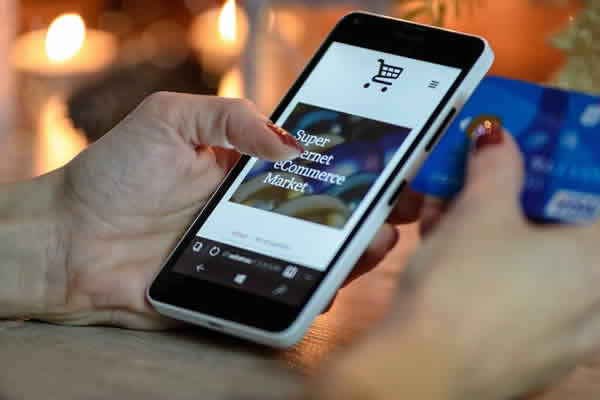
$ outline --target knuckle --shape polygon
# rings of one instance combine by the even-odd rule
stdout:
[[[225,99],[225,98],[221,100],[220,107],[221,114],[224,119],[228,120],[233,119],[241,113],[246,111],[248,108],[247,104],[248,104],[246,100],[242,99]]]
[[[250,100],[243,98],[235,98],[237,99],[233,99],[233,103],[238,107],[243,108],[253,108],[254,106],[253,102],[250,101]]]
[[[229,112],[226,114],[248,114],[254,110],[254,105],[251,101],[246,99],[237,98],[235,99],[227,99],[227,104],[226,102],[225,107]]]
[[[159,121],[176,132],[184,126],[185,119],[182,118],[186,115],[185,107],[181,107],[184,103],[181,98],[182,94],[178,94],[173,92],[159,91],[148,96],[142,103],[138,109],[141,114],[150,121]]]
[[[173,98],[174,94],[169,92],[160,91],[151,94],[144,99],[140,105],[138,109],[143,113],[152,116],[160,117],[162,119],[166,118],[172,111],[173,109],[172,105],[174,100]]]
[[[242,100],[235,99],[229,100],[223,104],[223,113],[225,118],[229,121],[234,121],[241,113],[245,111],[245,107],[241,101]]]
[[[150,94],[143,102],[143,104],[147,106],[159,106],[169,102],[171,99],[173,95],[172,93],[164,91],[160,91]]]

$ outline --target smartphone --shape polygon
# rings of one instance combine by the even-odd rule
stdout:
[[[400,192],[413,177],[446,128],[492,65],[494,54],[483,38],[357,11],[342,18],[328,36],[272,115],[272,120],[292,134],[305,146],[305,152],[295,160],[273,163],[246,156],[240,159],[182,238],[148,288],[147,298],[157,311],[167,316],[275,347],[289,347],[301,339],[316,317],[328,304],[391,211]]]

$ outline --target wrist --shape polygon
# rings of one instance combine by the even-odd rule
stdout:
[[[63,170],[58,170],[49,174],[26,181],[2,186],[0,194],[0,252],[3,258],[0,268],[0,318],[30,318],[43,314],[48,300],[48,290],[53,281],[60,277],[64,278],[64,268],[66,256],[66,223],[60,208],[63,185]]]

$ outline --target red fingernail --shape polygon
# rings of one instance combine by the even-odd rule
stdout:
[[[474,133],[473,131],[472,138],[474,151],[479,151],[484,148],[489,146],[502,144],[504,140],[504,134],[502,126],[498,121],[488,120],[484,120],[480,125],[476,127]]]
[[[276,125],[272,122],[268,120],[267,126],[271,131],[275,133],[282,143],[299,151],[300,152],[304,152],[304,148],[292,135],[282,128]]]

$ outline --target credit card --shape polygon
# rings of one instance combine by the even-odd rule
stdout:
[[[600,97],[497,77],[487,77],[482,82],[434,150],[411,185],[414,190],[449,200],[460,191],[464,183],[466,160],[471,144],[469,137],[486,121],[494,121],[502,124],[515,138],[523,154],[526,178],[521,196],[521,203],[524,213],[531,219],[545,222],[578,223],[592,221],[600,216]]]

